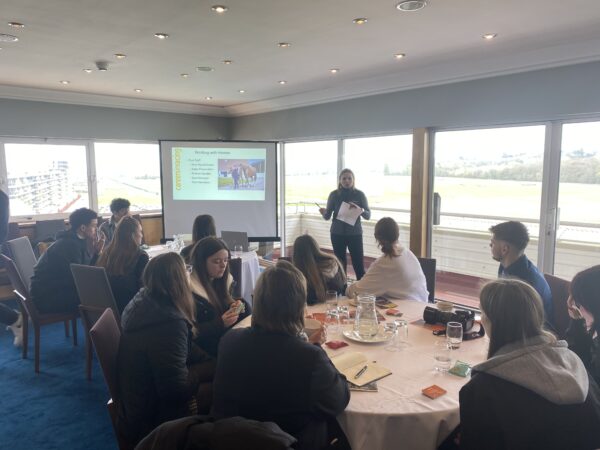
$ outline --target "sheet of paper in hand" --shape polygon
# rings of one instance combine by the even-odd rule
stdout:
[[[362,212],[361,208],[353,207],[347,202],[342,202],[342,203],[337,214],[336,219],[346,223],[352,226],[355,225],[358,218]]]

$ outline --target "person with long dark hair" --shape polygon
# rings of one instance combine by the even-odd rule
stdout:
[[[190,279],[192,292],[195,300],[196,312],[197,344],[209,354],[216,356],[219,341],[224,333],[239,321],[250,314],[250,306],[242,299],[234,300],[231,295],[231,288],[233,281],[229,268],[230,253],[225,243],[215,237],[206,237],[197,242],[191,252],[192,273]]]
[[[313,304],[325,301],[326,293],[329,290],[333,290],[343,295],[346,284],[346,276],[337,257],[321,251],[317,243],[313,237],[307,234],[296,238],[293,248],[293,264],[300,270],[307,280],[307,300],[308,304]]]
[[[143,275],[144,286],[128,304],[121,317],[122,333],[119,347],[117,372],[119,394],[117,426],[120,432],[132,442],[137,442],[157,426],[166,421],[197,413],[200,404],[204,405],[203,413],[208,412],[212,387],[211,382],[214,372],[214,360],[201,360],[193,353],[193,341],[195,313],[193,300],[189,285],[188,275],[183,259],[175,253],[167,253],[153,258],[147,265]]]
[[[567,339],[569,346],[582,360],[588,370],[600,385],[600,264],[577,273],[570,284],[570,294],[567,305],[569,314],[572,320],[567,333]]]
[[[361,217],[368,220],[371,214],[365,194],[361,191],[355,188],[355,179],[354,174],[351,170],[346,168],[339,173],[338,188],[329,194],[326,208],[320,208],[319,211],[325,220],[329,220],[333,216],[330,230],[332,246],[335,254],[341,263],[345,272],[347,267],[346,248],[350,253],[356,279],[361,279],[365,272],[363,260],[364,256]],[[347,203],[351,209],[360,209],[361,213],[353,225],[336,219],[343,203]]]
[[[217,237],[216,228],[214,219],[211,215],[203,214],[196,217],[193,224],[192,235],[192,244],[188,245],[181,250],[180,254],[189,265],[191,263],[190,258],[192,249],[198,241],[206,237]]]
[[[373,262],[363,278],[349,286],[346,292],[347,297],[352,297],[357,294],[366,293],[387,298],[412,300],[428,302],[428,294],[425,277],[418,260],[412,252],[399,244],[399,228],[394,218],[386,217],[379,220],[376,225],[374,234],[383,255]]]
[[[471,379],[460,391],[460,448],[469,450],[522,449],[575,449],[588,450],[600,448],[600,401],[598,385],[588,374],[582,361],[569,349],[565,341],[557,341],[555,336],[544,330],[544,308],[540,296],[528,283],[515,279],[500,279],[486,284],[480,294],[482,323],[490,339],[487,361],[473,367]]]
[[[306,282],[301,272],[287,261],[278,261],[276,265],[265,270],[258,279],[254,295],[254,308],[251,327],[235,329],[227,333],[221,341],[214,382],[214,395],[213,412],[217,418],[240,416],[254,420],[274,422],[283,430],[298,439],[296,449],[300,450],[332,448],[350,448],[340,444],[347,441],[335,418],[348,404],[350,397],[346,378],[337,371],[323,349],[306,341],[303,334],[306,299]],[[339,442],[335,447],[326,446],[334,440]]]
[[[104,267],[108,276],[118,309],[121,313],[127,304],[142,287],[142,274],[149,260],[148,254],[140,248],[143,236],[142,227],[138,220],[130,216],[124,216],[118,223],[114,232],[112,241],[98,259],[97,266]]]

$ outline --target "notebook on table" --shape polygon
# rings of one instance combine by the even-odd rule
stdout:
[[[385,377],[393,373],[389,369],[374,362],[370,362],[365,354],[358,352],[347,352],[342,354],[331,357],[332,362],[339,372],[346,376],[348,381],[358,386],[362,386]]]

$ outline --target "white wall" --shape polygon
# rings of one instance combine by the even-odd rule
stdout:
[[[63,138],[145,140],[156,141],[160,139],[228,139],[230,123],[228,119],[220,117],[209,117],[190,114],[181,114],[64,104],[4,99],[0,99],[0,136]]]
[[[581,117],[600,117],[600,62],[594,62],[497,77],[404,91],[256,115],[245,116],[232,119],[232,139],[288,140],[393,133],[419,127],[431,127],[454,128],[509,124]]]

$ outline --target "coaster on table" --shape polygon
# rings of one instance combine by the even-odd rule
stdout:
[[[382,309],[385,309],[394,308],[398,306],[394,303],[390,301],[385,298],[376,298],[376,306]]]
[[[333,340],[325,343],[326,346],[330,348],[335,350],[350,345],[344,341],[337,340]]]
[[[447,391],[440,387],[436,385],[432,385],[422,390],[422,394],[428,397],[428,398],[435,399],[447,393]]]
[[[467,363],[457,360],[454,366],[448,370],[448,372],[454,375],[462,377],[467,377],[469,374],[471,370],[471,366]]]
[[[404,314],[396,309],[392,308],[393,309],[389,309],[386,311],[386,315],[397,317],[400,317]]]

